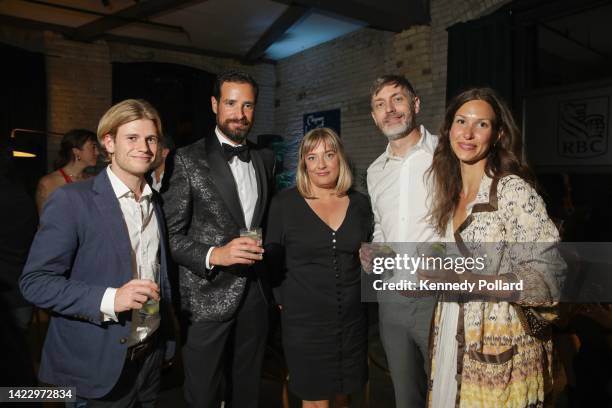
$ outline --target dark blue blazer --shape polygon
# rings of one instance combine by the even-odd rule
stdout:
[[[120,207],[105,169],[93,179],[63,186],[51,194],[43,210],[38,231],[31,248],[20,282],[21,291],[27,300],[39,307],[50,309],[51,318],[43,350],[39,374],[40,381],[51,384],[77,387],[77,395],[88,398],[98,398],[107,394],[118,380],[126,357],[127,341],[131,328],[131,311],[118,314],[119,322],[104,322],[100,307],[104,291],[109,287],[118,288],[132,279],[131,247],[127,228]],[[158,198],[154,195],[154,208],[160,230],[161,292],[161,321],[160,332],[166,340],[172,337],[170,288],[167,269],[166,232]],[[172,342],[166,352],[166,357],[173,353],[174,346]]]

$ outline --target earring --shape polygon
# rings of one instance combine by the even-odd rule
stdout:
[[[76,161],[80,161],[80,156],[76,156]]]

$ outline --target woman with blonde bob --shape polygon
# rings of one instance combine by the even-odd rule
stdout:
[[[331,399],[337,408],[348,406],[350,394],[363,388],[367,378],[367,319],[365,305],[360,302],[360,264],[358,254],[360,243],[369,240],[372,222],[369,200],[363,195],[351,190],[352,176],[341,141],[333,129],[319,128],[306,133],[300,145],[296,187],[283,191],[272,200],[266,237],[266,258],[272,271],[280,272],[280,283],[275,290],[275,297],[281,311],[283,346],[289,369],[290,390],[303,400],[303,407],[329,407]]]

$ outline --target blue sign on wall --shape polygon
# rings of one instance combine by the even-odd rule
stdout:
[[[309,131],[316,128],[326,127],[332,129],[339,135],[341,134],[340,130],[340,109],[332,109],[334,110],[322,111],[313,113],[305,114],[303,116],[303,129],[305,134]]]

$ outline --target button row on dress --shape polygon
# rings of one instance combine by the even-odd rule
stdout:
[[[332,244],[333,254],[332,252],[333,258],[333,262],[335,274],[335,278],[337,279],[341,278],[339,273],[337,256],[336,249],[336,241],[335,237],[336,233],[334,230],[332,233]],[[341,301],[340,296],[337,301]],[[338,290],[338,295],[340,295],[340,293]],[[339,285],[339,283],[336,284]]]

